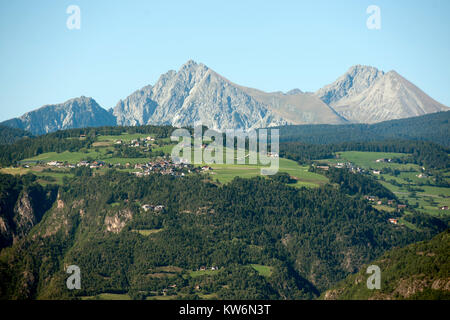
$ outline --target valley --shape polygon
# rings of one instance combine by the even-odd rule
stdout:
[[[448,228],[449,178],[441,147],[419,142],[370,142],[342,145],[337,144],[319,145],[285,142],[280,145],[279,170],[275,176],[260,176],[261,164],[195,164],[189,165],[173,163],[169,156],[175,143],[170,141],[171,127],[143,126],[139,127],[106,127],[68,130],[17,142],[10,157],[18,157],[12,166],[5,157],[0,172],[7,183],[3,183],[5,201],[2,218],[7,229],[2,234],[3,248],[0,253],[0,273],[4,279],[0,292],[3,297],[53,299],[314,299],[389,250],[430,238]],[[83,288],[77,292],[64,290],[65,268],[69,264],[77,264],[83,271]],[[25,212],[31,218],[32,225],[21,224],[19,216]],[[426,158],[411,156],[424,148],[429,151]],[[46,202],[45,212],[39,213],[37,203]]]

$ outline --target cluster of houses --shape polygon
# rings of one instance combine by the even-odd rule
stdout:
[[[132,173],[139,177],[150,175],[152,173],[158,173],[164,175],[183,176],[187,173],[200,172],[211,172],[213,168],[206,165],[199,168],[187,163],[179,162],[181,163],[176,163],[169,159],[161,159],[141,164],[135,164],[133,169],[140,170]],[[65,168],[88,167],[92,169],[107,167],[119,167],[123,166],[119,163],[112,165],[100,160],[91,161],[81,160],[76,165],[65,162],[57,161],[51,161],[46,163],[47,166],[59,168]],[[133,167],[129,162],[123,165],[127,168]]]
[[[202,171],[203,172],[212,171],[213,169],[208,166],[204,166],[199,169],[190,164],[181,162],[176,163],[169,159],[160,159],[162,160],[152,161],[142,164],[137,164],[133,167],[142,171],[133,172],[137,177],[147,176],[153,173],[158,173],[164,175],[183,176],[187,173],[198,172]]]
[[[129,147],[147,147],[155,141],[155,138],[149,136],[144,139],[135,139],[131,140],[128,144]],[[120,140],[116,140],[115,143],[117,145],[121,145],[126,143],[123,140],[119,139]]]
[[[165,207],[164,205],[157,205],[145,204],[140,207],[146,212],[152,210],[150,211],[159,212],[164,211]]]
[[[350,162],[339,162],[335,164],[332,167],[340,169],[345,168],[349,169],[351,172],[356,173],[361,173],[365,172],[365,170],[357,166],[356,166]],[[328,171],[330,167],[329,165],[316,165],[316,168],[326,171]]]
[[[378,159],[374,162],[381,163],[383,163],[388,162],[388,163],[392,162],[392,159],[391,159],[381,158],[383,159]]]
[[[391,199],[385,200],[384,200],[377,198],[379,197],[366,195],[365,197],[364,195],[364,199],[370,201],[368,202],[373,202],[377,204],[378,205],[387,205],[393,207],[395,206],[399,209],[407,208],[405,204],[398,204],[396,205],[396,201]]]
[[[378,205],[386,205],[397,208],[397,210],[405,209],[408,206],[404,204],[396,204],[396,201],[394,200],[382,200],[375,196],[364,196],[364,199],[368,200],[369,202],[373,202],[377,204]],[[388,221],[390,223],[397,225],[399,224],[399,220],[396,218],[389,218]]]
[[[67,168],[86,167],[90,167],[91,169],[104,167],[108,165],[105,162],[101,161],[91,161],[93,162],[85,161],[84,160],[79,162],[76,165],[59,161],[51,161],[46,163],[47,166],[59,168]]]
[[[77,165],[77,167],[83,167],[81,166],[89,167],[92,169],[105,167],[106,166],[111,166],[102,161],[97,160],[95,161],[90,162],[88,161],[80,161]]]
[[[185,163],[174,163],[173,161],[165,159],[155,161],[151,161],[147,163],[141,164],[136,164],[133,169],[142,170],[140,171],[133,172],[136,176],[140,177],[149,175],[152,173],[158,173],[163,175],[184,176],[186,172],[189,173],[197,171],[192,165]]]
[[[209,268],[205,267],[206,266],[202,266],[196,271],[201,271],[211,270],[213,271],[218,270],[220,269],[216,266],[213,266]]]

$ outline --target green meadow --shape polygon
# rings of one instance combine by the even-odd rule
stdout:
[[[252,268],[256,270],[260,275],[266,277],[270,277],[272,273],[272,267],[258,264],[251,264]]]
[[[446,206],[450,206],[450,188],[425,185],[428,184],[433,184],[433,177],[418,178],[421,173],[421,167],[416,164],[401,164],[389,162],[376,162],[377,159],[391,159],[405,156],[405,154],[399,153],[369,152],[360,152],[351,151],[347,152],[338,152],[339,159],[328,159],[320,160],[320,162],[327,162],[331,164],[335,164],[339,162],[350,162],[358,166],[367,170],[380,170],[387,168],[400,171],[398,175],[383,173],[379,175],[371,175],[375,178],[384,186],[394,193],[400,200],[414,206],[419,210],[435,216],[441,216],[450,214],[448,210],[440,210],[439,207]],[[387,208],[380,207],[379,209],[386,209]]]

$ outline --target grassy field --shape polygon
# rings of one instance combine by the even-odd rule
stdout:
[[[71,152],[67,151],[60,153],[53,152],[45,153],[39,155],[35,157],[30,158],[23,160],[24,162],[31,161],[40,161],[45,162],[56,161],[67,162],[73,164],[75,164],[83,160],[90,158],[95,160],[99,160],[101,158],[106,156],[107,148],[98,148],[98,152],[93,149],[88,150],[86,153],[82,152]]]
[[[209,269],[205,270],[202,270],[190,271],[189,274],[192,278],[196,278],[197,277],[207,275],[212,275],[216,274],[219,270],[214,270]]]
[[[261,276],[267,277],[271,276],[272,272],[272,267],[268,266],[266,266],[258,264],[251,264],[252,268],[256,270]]]
[[[397,153],[373,152],[348,151],[346,152],[338,152],[339,158],[337,159],[333,159],[330,161],[337,162],[343,162],[348,161],[353,163],[365,169],[380,169],[384,167],[388,166],[394,169],[395,168],[401,169],[402,171],[408,168],[412,167],[418,169],[418,165],[409,164],[405,165],[385,162],[376,162],[377,159],[387,159],[398,158],[406,155],[405,154]]]
[[[406,154],[394,153],[368,152],[352,152],[338,152],[339,159],[319,160],[322,162],[328,162],[332,164],[339,162],[350,162],[358,166],[367,170],[375,169],[380,170],[387,168],[401,172],[396,176],[391,174],[383,173],[379,175],[371,175],[375,178],[384,186],[394,193],[402,202],[406,202],[410,205],[417,206],[419,210],[435,216],[441,216],[450,214],[448,210],[440,210],[439,207],[446,206],[450,206],[450,188],[445,188],[434,186],[422,185],[428,183],[433,184],[433,177],[420,178],[418,177],[421,172],[421,166],[414,164],[400,164],[388,162],[376,162],[377,159],[385,159],[401,157]],[[385,208],[380,207],[379,209],[390,211]]]
[[[0,172],[4,174],[17,175],[23,175],[31,172],[32,171],[30,168],[26,168],[20,167],[16,168],[10,167],[6,167],[8,168],[2,168],[1,167]]]
[[[132,230],[133,232],[137,232],[142,235],[145,236],[149,236],[153,234],[154,234],[158,233],[164,230],[162,229],[141,229],[137,230]]]
[[[32,173],[38,177],[38,182],[43,185],[50,184],[63,184],[63,177],[72,177],[73,175],[65,170],[55,170],[51,172],[43,171],[43,167],[33,167],[27,168],[19,167],[17,168],[9,167],[7,168],[1,168],[0,171],[1,173],[15,175],[23,175],[28,173]]]
[[[153,135],[145,134],[123,134],[119,136],[112,136],[108,135],[102,136],[98,136],[96,141],[91,149],[86,150],[86,152],[66,152],[58,153],[54,152],[46,153],[24,160],[25,161],[40,161],[44,162],[59,161],[74,164],[86,159],[100,160],[110,164],[124,164],[128,163],[133,166],[139,163],[144,163],[150,161],[150,158],[115,158],[106,152],[114,149],[111,145],[119,139],[126,142],[139,138],[145,138]],[[249,152],[243,152],[245,156],[238,155],[238,150],[234,150],[235,163],[229,164],[225,163],[226,153],[227,149],[225,147],[223,159],[224,164],[214,164],[210,166],[214,169],[211,173],[212,178],[222,183],[227,183],[231,181],[236,177],[249,178],[260,176],[262,167],[268,167],[259,163],[255,164],[249,164]],[[292,176],[297,182],[292,186],[299,187],[317,187],[328,182],[327,178],[319,174],[308,172],[308,167],[299,165],[294,161],[281,158],[279,161],[279,172],[285,172]],[[154,151],[161,151],[166,154],[170,154],[175,144],[157,146],[152,149]],[[29,171],[22,169],[15,169],[14,174],[22,174]],[[157,139],[156,143],[163,141],[170,142],[169,138],[164,139]],[[237,164],[237,159],[244,160],[245,164]],[[55,176],[59,183],[62,181],[62,176]],[[204,165],[207,163],[201,162],[198,166]],[[193,161],[193,155],[191,157]]]
[[[373,205],[373,207],[380,211],[394,212],[397,210],[394,208],[389,206],[383,205]]]
[[[93,296],[84,296],[80,298],[83,300],[127,300],[131,300],[130,296],[127,294],[106,293],[105,293],[103,293]]]
[[[309,166],[301,166],[294,161],[287,159],[279,158],[279,172],[285,172],[298,181],[292,186],[301,187],[317,187],[328,182],[328,179],[322,175],[316,173],[308,172]],[[255,165],[222,164],[214,164],[210,166],[213,168],[212,178],[218,180],[222,183],[227,183],[233,180],[235,177],[248,178],[256,177],[261,175],[261,169],[265,166]]]

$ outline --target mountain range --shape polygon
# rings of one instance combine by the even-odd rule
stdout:
[[[34,134],[39,135],[59,130],[74,128],[105,126],[111,126],[116,125],[116,121],[114,117],[111,113],[99,106],[94,99],[82,96],[82,97],[71,99],[63,103],[59,104],[46,105],[36,110],[28,112],[18,118],[13,118],[2,123],[2,125],[25,130]]]
[[[450,109],[434,100],[413,84],[394,71],[385,73],[373,67],[358,65],[352,67],[334,82],[312,93],[294,89],[288,92],[267,92],[238,85],[225,78],[203,64],[190,60],[177,71],[171,70],[161,76],[155,84],[146,86],[118,102],[114,108],[106,110],[99,106],[94,99],[85,97],[75,98],[60,104],[47,105],[16,118],[5,121],[2,125],[23,129],[38,135],[62,129],[96,126],[123,125],[154,125],[193,126],[200,123],[216,130],[233,129],[249,129],[288,125],[313,124],[374,123],[388,120],[407,118]]]

